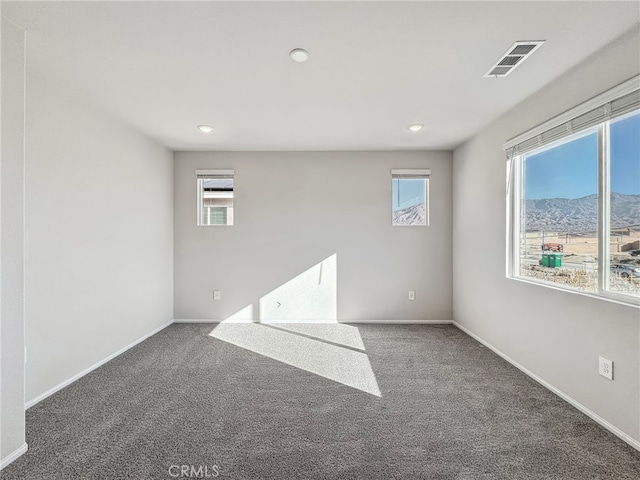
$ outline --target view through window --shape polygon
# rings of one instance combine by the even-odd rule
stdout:
[[[425,226],[429,224],[428,198],[428,183],[430,172],[429,170],[403,170],[397,169],[392,171],[392,225],[397,226]]]
[[[573,137],[559,145],[523,156],[522,163],[522,189],[520,215],[520,275],[560,283],[590,291],[596,291],[598,283],[598,132],[592,132]]]
[[[198,205],[198,225],[203,226],[226,225],[233,225],[234,221],[234,212],[233,206],[234,192],[234,180],[233,171],[197,171]]]
[[[603,122],[544,146],[515,157],[515,178],[516,188],[513,200],[516,248],[514,252],[516,269],[514,275],[583,291],[613,296],[619,295],[640,299],[640,111],[634,110],[611,120]]]
[[[610,227],[610,248],[609,255],[610,267],[608,273],[608,290],[640,296],[640,112],[635,112],[610,123],[610,201],[609,205]]]

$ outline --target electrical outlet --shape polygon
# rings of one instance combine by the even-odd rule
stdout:
[[[221,298],[221,294],[219,290],[214,290],[213,293],[213,299],[216,300],[220,300]]]
[[[412,301],[415,300],[415,291],[409,291],[408,294],[408,300]]]
[[[613,381],[613,361],[607,359],[599,356],[599,374]]]

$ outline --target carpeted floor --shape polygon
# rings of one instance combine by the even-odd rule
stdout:
[[[295,480],[300,479],[608,479],[640,479],[640,454],[453,326],[410,326],[366,325],[337,327],[253,326],[173,325],[27,411],[28,452],[0,473],[2,480],[211,478]]]

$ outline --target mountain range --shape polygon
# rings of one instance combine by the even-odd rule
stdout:
[[[421,203],[401,210],[393,211],[393,225],[426,225],[425,204]]]
[[[538,231],[542,230],[571,233],[588,233],[597,231],[598,217],[598,198],[596,194],[574,199],[560,198],[549,198],[524,201],[526,227],[526,231]],[[640,195],[632,195],[613,192],[611,196],[611,216],[610,223],[612,229],[625,228],[629,227],[635,230],[640,230]]]

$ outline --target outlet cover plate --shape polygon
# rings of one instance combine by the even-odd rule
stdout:
[[[599,374],[610,380],[613,380],[613,361],[612,361],[600,356],[599,359]]]

